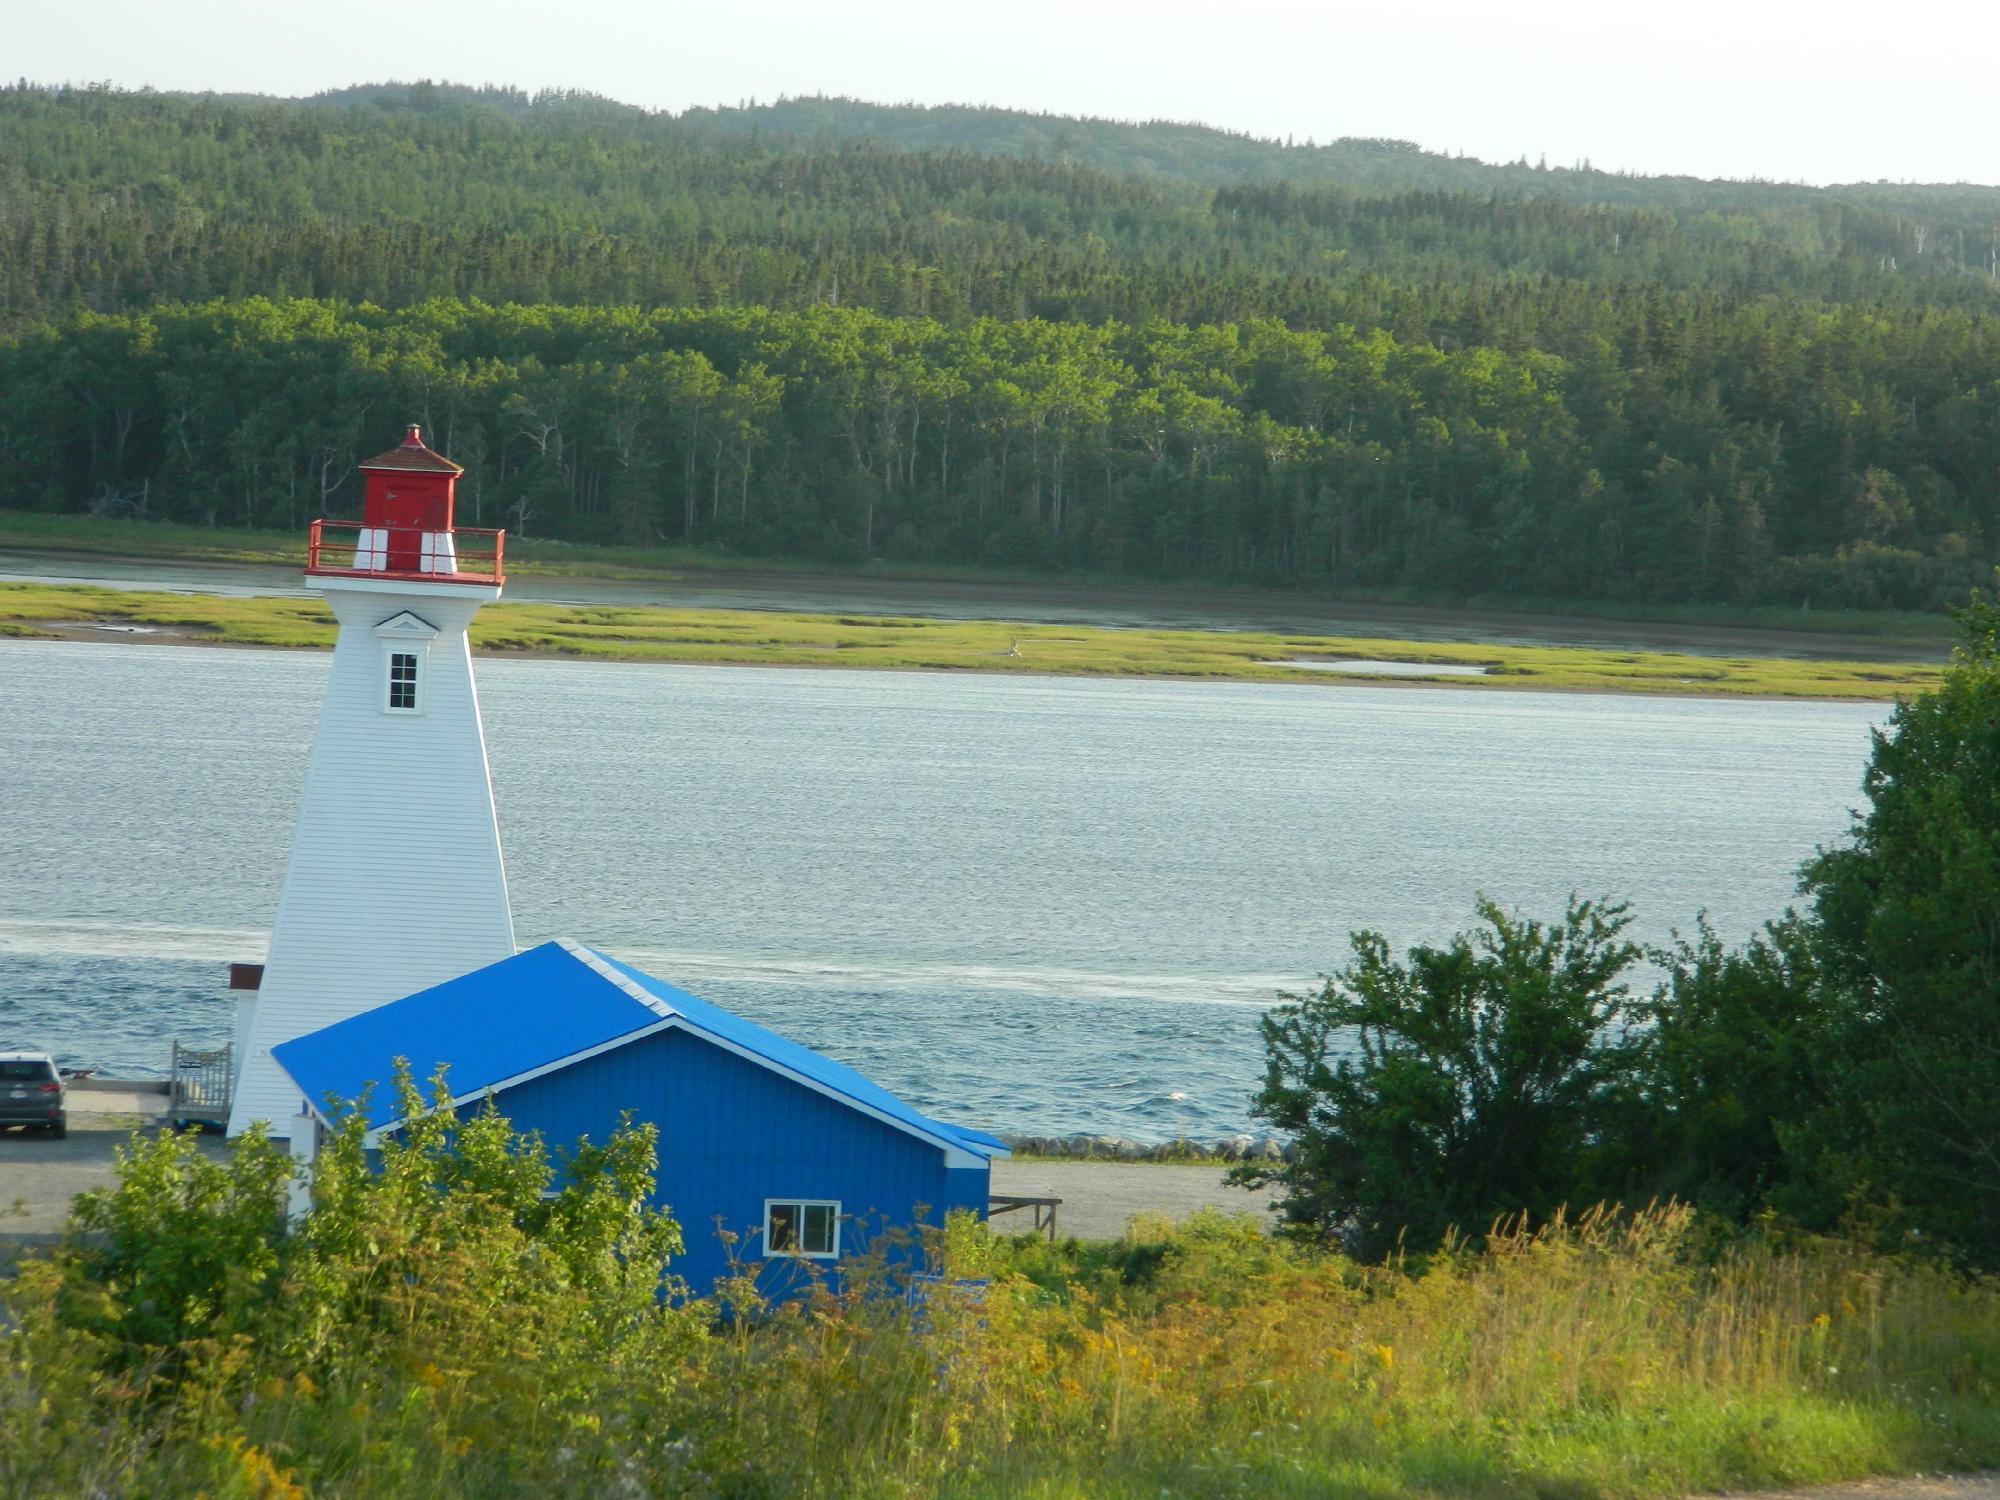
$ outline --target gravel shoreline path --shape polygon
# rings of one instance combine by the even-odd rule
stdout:
[[[991,1190],[995,1195],[1052,1196],[1063,1199],[1055,1214],[1058,1236],[1103,1240],[1121,1236],[1134,1215],[1160,1215],[1177,1222],[1204,1208],[1253,1214],[1267,1227],[1274,1219],[1268,1208],[1272,1192],[1227,1186],[1223,1167],[1109,1161],[1001,1160],[992,1165]],[[994,1228],[1008,1233],[1033,1228],[1027,1210],[996,1218]]]
[[[2000,1470],[1961,1475],[1922,1475],[1913,1477],[1869,1479],[1807,1489],[1787,1491],[1739,1492],[1731,1500],[2000,1500]]]

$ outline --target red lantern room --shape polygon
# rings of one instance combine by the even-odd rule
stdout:
[[[418,424],[409,425],[403,443],[358,465],[364,476],[363,517],[359,522],[316,520],[311,527],[308,574],[500,584],[504,532],[453,528],[454,485],[463,468],[424,445]],[[328,531],[354,532],[350,565],[346,565],[346,543],[326,537]]]

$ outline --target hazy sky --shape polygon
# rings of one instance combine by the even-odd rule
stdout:
[[[2000,11],[1985,0],[1947,7],[1788,0],[1554,0],[1525,4],[1375,0],[1296,4],[1105,0],[855,0],[851,3],[686,4],[684,0],[354,0],[306,5],[284,0],[78,0],[59,5],[0,0],[0,73],[43,82],[107,80],[120,86],[302,94],[357,82],[415,78],[584,88],[656,109],[823,92],[887,101],[970,102],[1118,117],[1187,119],[1276,137],[1394,136],[1494,160],[1590,161],[1604,168],[1811,180],[2000,181],[2000,146],[1989,75],[2000,34]]]

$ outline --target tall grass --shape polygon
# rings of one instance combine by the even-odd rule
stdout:
[[[1838,1245],[1745,1245],[1704,1266],[1692,1257],[1689,1213],[1668,1208],[1495,1233],[1478,1253],[1447,1252],[1422,1265],[1367,1266],[1271,1244],[1250,1225],[1215,1219],[1140,1234],[1094,1266],[1027,1245],[972,1247],[996,1280],[979,1307],[951,1303],[907,1347],[883,1336],[879,1307],[790,1321],[783,1336],[737,1339],[719,1365],[729,1386],[764,1393],[734,1425],[735,1438],[767,1457],[805,1451],[842,1492],[1073,1495],[1410,1493],[1439,1489],[1500,1494],[1653,1495],[1723,1487],[1804,1483],[1907,1468],[1987,1462],[2000,1453],[2000,1290],[1929,1267],[1877,1260]]]
[[[206,1330],[183,1351],[116,1349],[87,1301],[124,1295],[57,1265],[29,1264],[4,1291],[12,1326],[0,1362],[0,1489],[11,1495],[369,1496],[654,1495],[990,1496],[1337,1495],[1651,1496],[1989,1463],[2000,1458],[2000,1287],[1925,1263],[1880,1258],[1840,1243],[1755,1240],[1708,1250],[1687,1210],[1668,1207],[1495,1232],[1479,1248],[1375,1267],[1265,1238],[1250,1221],[1208,1216],[1176,1229],[1139,1223],[1121,1244],[1052,1246],[958,1221],[925,1248],[948,1279],[909,1288],[881,1262],[845,1290],[772,1307],[744,1277],[713,1304],[591,1324],[585,1361],[564,1318],[524,1315],[519,1281],[503,1306],[476,1295],[482,1273],[448,1243],[416,1256],[405,1241],[366,1328],[366,1361],[322,1325],[312,1357],[282,1336],[284,1282],[274,1284],[276,1315]]]

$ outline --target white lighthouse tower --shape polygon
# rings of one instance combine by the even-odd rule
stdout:
[[[228,1131],[233,1135],[261,1120],[282,1136],[301,1107],[297,1091],[271,1058],[276,1044],[513,955],[515,942],[466,629],[477,610],[501,594],[504,532],[454,529],[452,511],[459,466],[426,447],[413,425],[401,445],[360,465],[365,478],[362,521],[312,523],[307,578],[336,615],[338,635],[261,986],[237,1027],[238,1071]]]

